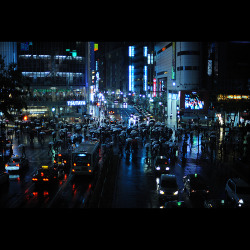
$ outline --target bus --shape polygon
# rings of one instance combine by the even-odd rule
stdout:
[[[100,145],[99,141],[90,141],[86,142],[83,142],[78,145],[72,152],[71,161],[71,170],[73,174],[78,175],[91,175],[97,170],[98,164],[100,158],[99,155],[100,149]]]

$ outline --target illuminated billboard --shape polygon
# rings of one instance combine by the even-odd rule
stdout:
[[[199,109],[203,109],[204,107],[204,101],[202,97],[196,92],[191,92],[193,93],[185,93],[185,109],[191,109],[191,110],[195,109],[195,110]]]
[[[209,93],[206,91],[181,91],[180,102],[180,107],[186,111],[203,110],[207,110],[209,105]]]

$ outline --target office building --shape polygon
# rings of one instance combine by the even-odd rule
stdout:
[[[86,103],[88,98],[86,86],[89,87],[88,74],[89,67],[86,67],[86,53],[88,53],[85,42],[46,42],[32,41],[30,42],[19,42],[17,47],[18,57],[18,68],[21,70],[23,75],[30,79],[30,94],[28,104],[28,110],[24,111],[30,116],[45,115],[43,116],[52,115],[67,118],[67,117],[78,116],[86,111]]]

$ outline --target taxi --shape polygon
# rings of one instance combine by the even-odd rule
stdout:
[[[29,166],[29,162],[27,158],[21,156],[15,155],[14,157],[13,155],[5,165],[5,170],[8,171],[19,171],[27,169]]]
[[[32,182],[39,185],[40,184],[51,184],[56,183],[59,179],[59,173],[57,169],[57,168],[46,166],[41,166],[43,167],[39,168],[33,176],[32,178]]]

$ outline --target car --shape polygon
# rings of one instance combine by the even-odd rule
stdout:
[[[156,156],[154,163],[154,169],[156,174],[164,174],[164,173],[166,174],[170,172],[170,169],[169,162],[166,156]]]
[[[196,174],[188,174],[188,175],[183,177],[184,186],[184,190],[188,193],[189,198],[198,197],[207,197],[210,191],[209,187],[206,185],[204,180],[200,174],[194,173]]]
[[[9,174],[6,172],[0,172],[0,185],[9,183]]]
[[[232,178],[227,181],[225,188],[226,197],[228,201],[233,203],[234,204],[238,207],[250,207],[250,185],[242,179],[240,178]]]
[[[5,170],[9,172],[10,171],[21,171],[29,168],[29,161],[26,157],[15,155],[14,157],[13,155],[5,165]]]
[[[57,154],[56,153],[55,158],[53,162],[53,166],[58,168],[59,169],[65,170],[69,170],[70,166],[70,155],[65,153],[63,154],[59,153],[61,154]]]
[[[172,200],[178,200],[179,196],[179,190],[176,179],[176,176],[171,174],[162,174],[160,178],[159,186],[158,188],[159,196],[159,200],[160,202]]]
[[[57,168],[53,167],[50,167],[46,165],[38,169],[35,174],[34,174],[32,178],[32,182],[36,184],[36,185],[47,184],[52,184],[57,183],[60,177],[61,177],[60,173]]]

